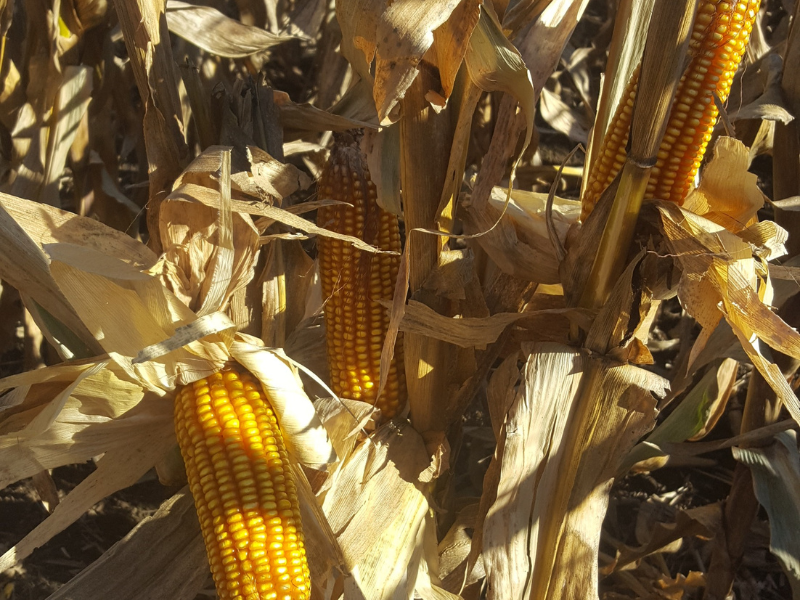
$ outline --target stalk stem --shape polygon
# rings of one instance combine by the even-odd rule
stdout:
[[[605,227],[589,278],[578,305],[585,308],[598,308],[606,302],[616,281],[624,270],[629,249],[633,239],[634,231],[645,193],[651,168],[636,165],[629,159],[624,165],[619,186]]]

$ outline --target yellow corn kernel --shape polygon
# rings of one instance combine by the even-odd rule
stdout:
[[[700,0],[689,47],[690,62],[679,83],[663,140],[658,152],[656,166],[652,169],[647,189],[647,197],[681,203],[692,188],[718,116],[718,111],[713,98],[715,92],[722,102],[726,101],[737,69],[745,50],[759,8],[760,0],[733,2],[717,0]],[[602,193],[615,178],[625,160],[633,106],[640,72],[638,67],[628,85],[591,170],[582,201],[582,221],[587,218]]]
[[[196,507],[218,596],[222,600],[308,600],[311,590],[296,489],[290,474],[288,457],[276,418],[258,383],[250,373],[227,369],[176,390],[175,411],[176,432]]]
[[[327,337],[327,351],[332,390],[339,396],[375,404],[386,419],[392,418],[403,408],[406,398],[405,377],[403,367],[402,340],[398,338],[386,388],[380,398],[376,398],[378,392],[381,353],[389,322],[388,311],[379,301],[391,301],[399,266],[399,256],[368,253],[356,249],[348,242],[320,236],[318,240],[319,259]],[[336,140],[319,182],[318,197],[346,202],[353,206],[337,205],[324,207],[318,210],[318,224],[329,230],[353,236],[381,249],[399,252],[401,247],[398,220],[396,216],[381,209],[376,202],[377,192],[355,134],[336,134]]]

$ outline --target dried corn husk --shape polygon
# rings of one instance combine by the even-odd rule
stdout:
[[[654,423],[655,403],[652,394],[664,394],[666,381],[638,368],[590,358],[569,347],[553,344],[525,346],[526,364],[522,371],[514,374],[517,357],[512,355],[505,363],[504,376],[489,401],[499,402],[491,417],[500,424],[497,450],[486,478],[478,523],[482,536],[475,536],[469,564],[473,565],[481,549],[487,576],[487,598],[525,597],[537,600],[597,597],[597,554],[601,526],[611,484],[620,459],[629,451],[636,439]],[[521,385],[515,390],[516,378],[521,378]]]

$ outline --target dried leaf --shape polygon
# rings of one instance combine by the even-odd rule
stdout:
[[[25,92],[24,87],[21,83],[21,76],[15,64],[10,57],[6,57],[3,64],[4,75],[2,83],[0,87],[0,122],[10,131],[14,129],[16,113],[25,100]]]
[[[354,586],[354,577],[347,568],[342,551],[334,534],[323,512],[318,499],[314,496],[304,471],[296,463],[292,462],[292,475],[296,483],[312,584],[312,589],[325,590],[330,594],[332,586],[336,587],[337,581],[333,578],[337,573],[343,576],[345,590]],[[351,596],[358,599],[360,595]]]
[[[424,2],[417,0],[406,0],[390,4],[380,12],[373,36],[375,47],[375,72],[373,93],[380,123],[383,127],[397,120],[390,116],[394,108],[403,97],[418,73],[418,67],[425,54],[434,42],[433,31],[445,23],[459,4],[461,0],[429,0]],[[348,35],[343,25],[343,36]],[[368,62],[372,59],[365,54]]]
[[[317,226],[312,222],[298,216],[293,212],[265,204],[246,202],[239,200],[231,200],[233,211],[244,215],[249,214],[260,215],[310,234],[320,235],[349,242],[357,249],[372,253],[397,254],[392,251],[385,251],[368,244],[356,237],[337,233]],[[197,202],[213,208],[219,207],[219,191],[193,184],[183,184],[170,194],[170,201]]]
[[[156,462],[175,442],[171,419],[163,419],[159,427],[141,428],[134,439],[125,444],[107,451],[98,462],[96,470],[70,492],[47,518],[20,541],[0,557],[0,570],[7,570],[30,555],[34,550],[44,544],[74,522],[91,507],[107,496],[134,483],[146,473]]]
[[[118,600],[155,600],[166,597],[176,600],[193,600],[209,575],[206,552],[192,497],[187,487],[162,504],[154,514],[145,518],[121,540],[115,544],[98,559],[48,598],[48,600],[70,600],[76,598],[96,598],[113,597]],[[146,555],[149,560],[141,560]]]
[[[379,388],[377,398],[383,394],[389,378],[390,368],[393,359],[400,326],[403,319],[406,307],[406,303],[410,282],[410,266],[412,242],[413,238],[409,237],[406,241],[401,257],[394,289],[392,303],[389,313],[389,323],[381,352]]]
[[[764,343],[793,357],[800,357],[800,335],[765,305],[772,293],[769,280],[759,281],[752,247],[734,234],[714,223],[669,203],[657,202],[656,207],[660,214],[667,244],[684,271],[677,291],[682,304],[704,329],[693,347],[689,361],[694,362],[722,316],[726,318],[748,357],[765,378],[795,420],[800,421],[800,403],[778,367],[759,351],[759,344]]]
[[[526,118],[526,134],[524,149],[529,145],[533,132],[533,123],[536,99],[536,94],[531,76],[519,51],[504,35],[501,26],[493,12],[488,10],[482,4],[480,19],[472,34],[465,60],[471,79],[483,91],[503,91],[513,96],[520,103]]]
[[[492,376],[487,387],[487,398],[493,433],[497,442],[493,456],[484,477],[478,512],[474,527],[472,544],[466,561],[459,564],[456,570],[449,575],[449,579],[458,581],[459,590],[462,584],[475,570],[481,561],[484,548],[484,536],[486,519],[491,508],[497,500],[502,471],[503,458],[507,439],[505,432],[506,418],[517,397],[517,385],[520,380],[521,372],[518,362],[522,354],[517,351],[510,354],[501,364]]]
[[[421,541],[417,537],[429,509],[427,500],[419,488],[418,475],[427,467],[428,459],[422,440],[407,423],[397,424],[390,422],[379,430],[357,449],[337,475],[325,497],[323,508],[364,599],[410,598],[417,575],[417,567],[414,555],[421,553]]]
[[[731,359],[725,359],[718,368],[709,369],[705,375],[663,422],[641,443],[636,446],[626,458],[619,472],[623,473],[632,467],[637,472],[658,468],[664,460],[653,462],[647,459],[668,456],[668,452],[661,448],[662,444],[702,439],[713,427],[723,413],[735,382],[739,363]],[[635,465],[641,461],[647,461],[643,464]]]
[[[514,223],[518,234],[523,240],[528,241],[533,237],[549,242],[546,219],[546,211],[548,194],[513,189],[511,193],[511,198],[506,208],[506,214]],[[558,235],[562,242],[566,242],[567,233],[570,227],[577,222],[580,215],[580,201],[565,199],[556,196],[553,201],[552,212],[553,221]],[[506,203],[507,189],[495,186],[491,191],[490,204],[500,211]]]
[[[38,151],[30,150],[25,155],[23,166],[10,188],[11,194],[55,206],[60,206],[59,180],[63,172],[70,147],[78,131],[78,125],[85,115],[91,98],[92,88],[92,69],[87,66],[69,66],[64,69],[63,79],[55,98],[49,123],[42,128]]]
[[[274,96],[275,105],[279,107],[281,115],[281,123],[286,130],[292,130],[303,132],[345,131],[349,129],[358,128],[378,129],[378,122],[361,120],[341,115],[328,111],[322,110],[310,104],[298,104],[291,101],[287,94],[275,91]]]
[[[479,504],[470,504],[459,511],[455,521],[438,546],[440,565],[439,575],[446,589],[461,588],[462,580],[455,581],[455,577],[447,578],[451,574],[456,575],[460,574],[458,568],[467,560],[472,543],[473,536],[466,530],[473,530],[477,519]],[[465,587],[479,580],[484,574],[482,564],[476,566],[465,583]],[[453,587],[448,587],[447,583],[452,583]]]
[[[754,254],[765,260],[770,260],[782,257],[787,254],[785,245],[789,236],[787,231],[772,221],[762,221],[751,225],[738,233],[739,237],[754,246]]]
[[[592,316],[590,311],[574,308],[548,309],[519,313],[499,313],[483,318],[473,318],[467,317],[453,318],[442,316],[421,302],[410,300],[406,306],[400,327],[401,331],[421,334],[465,348],[493,343],[510,324],[523,320],[548,315],[562,315],[573,320],[578,324],[588,325]]]
[[[160,343],[175,334],[177,328],[188,325],[197,319],[195,315],[157,280],[119,261],[102,255],[90,249],[66,244],[48,245],[52,258],[51,268],[54,277],[65,294],[78,309],[78,314],[89,329],[94,332],[104,350],[110,353],[113,359],[145,387],[166,390],[218,371],[228,358],[227,347],[230,342],[229,336],[218,334],[210,335],[202,342],[194,342],[167,355],[149,362],[132,364],[131,359],[144,348]],[[119,314],[125,314],[126,320],[119,319]],[[91,264],[89,272],[82,269]]]
[[[385,0],[336,0],[336,16],[342,30],[341,52],[361,79],[372,82],[371,65],[374,59],[376,48],[376,43],[375,39],[379,16],[385,8]]]
[[[750,159],[748,149],[738,139],[726,137],[720,137],[714,147],[713,157],[704,170],[699,187],[689,194],[683,204],[684,209],[701,215],[735,233],[739,232],[752,223],[758,210],[763,206],[765,198],[757,185],[757,176],[748,172]]]
[[[448,99],[453,91],[457,74],[468,50],[472,34],[480,18],[482,0],[461,0],[448,19],[440,26],[433,30],[434,48],[436,55],[436,61],[439,71],[439,77],[442,84],[444,98]]]
[[[565,135],[573,142],[588,145],[591,124],[587,118],[586,113],[566,104],[557,94],[544,87],[541,93],[540,109],[542,117],[552,128]]]
[[[419,475],[419,481],[423,483],[429,483],[438,478],[442,475],[450,470],[450,462],[451,448],[448,440],[444,432],[427,432],[422,435],[425,444],[426,450],[431,459],[429,466]]]
[[[147,274],[137,270],[116,259],[87,248],[69,244],[53,244],[46,247],[51,259],[51,270],[59,286],[78,308],[78,313],[100,342],[105,351],[114,351],[133,356],[142,348],[166,339],[174,330],[167,333],[163,327],[167,327],[172,323],[176,326],[188,324],[184,319],[190,314],[187,308],[182,314],[165,322],[159,318],[170,313],[162,309],[160,315],[153,315],[146,302],[137,294],[137,286],[147,295],[161,287],[159,282]],[[129,318],[129,322],[115,322],[118,310]],[[100,308],[115,303],[114,310]]]
[[[463,182],[467,162],[469,145],[473,131],[473,120],[477,105],[482,95],[482,90],[462,76],[460,86],[462,91],[455,99],[452,111],[457,111],[458,115],[453,133],[446,173],[438,206],[436,212],[435,223],[441,231],[454,231],[453,219]]]
[[[161,204],[159,212],[159,230],[165,254],[164,261],[173,265],[174,270],[162,267],[161,272],[170,288],[182,298],[188,298],[188,305],[201,315],[221,309],[238,289],[245,287],[252,279],[260,245],[258,232],[249,216],[236,210],[241,201],[231,201],[230,150],[215,146],[207,149],[191,163],[176,181],[176,188]],[[214,199],[213,206],[203,201],[207,196]]]
[[[374,418],[375,407],[365,402],[346,399],[326,398],[321,398],[315,401],[315,409],[328,434],[339,461],[338,466],[342,466],[349,458],[357,443],[360,434]]]
[[[147,212],[147,223],[151,246],[160,253],[160,239],[158,231],[159,205],[165,192],[189,161],[190,155],[185,139],[178,82],[180,78],[176,68],[165,20],[165,3],[142,0],[133,0],[128,2],[115,2],[116,12],[130,59],[130,65],[139,93],[144,111],[143,129],[149,178],[149,208]]]
[[[536,19],[514,40],[530,72],[534,90],[541,90],[556,68],[568,41],[587,7],[589,0],[551,0],[544,6]]]
[[[655,404],[652,393],[663,394],[667,382],[638,368],[588,359],[571,348],[554,344],[541,344],[527,349],[530,353],[524,372],[523,383],[507,415],[502,436],[505,441],[501,455],[495,456],[502,468],[496,500],[488,512],[483,528],[483,554],[487,577],[487,598],[525,597],[558,599],[595,597],[597,593],[597,555],[601,527],[612,479],[619,461],[643,432],[653,423]]]
[[[329,113],[357,121],[369,123],[374,130],[378,125],[378,118],[372,92],[372,78],[367,79],[360,79],[352,85],[334,105],[330,107]]]
[[[47,258],[39,245],[31,239],[23,229],[1,205],[0,207],[0,245],[4,250],[0,255],[0,277],[21,292],[28,295],[75,336],[88,355],[102,353],[102,347],[80,319],[75,309],[58,287],[51,274]],[[3,205],[22,201],[0,193]],[[54,333],[53,336],[68,346],[68,340]],[[80,349],[72,346],[69,357]]]
[[[532,113],[516,116],[517,99],[507,95],[501,102],[489,151],[483,159],[471,199],[472,206],[465,206],[465,228],[468,233],[483,233],[477,241],[503,271],[529,281],[548,283],[559,283],[558,262],[549,239],[545,245],[532,239],[523,244],[509,224],[502,221],[495,226],[500,214],[486,208],[491,192],[504,175],[508,159],[516,149],[518,137]],[[563,49],[586,6],[588,0],[552,0],[517,42],[520,54],[529,68],[534,93],[542,88],[560,60]],[[518,83],[523,85],[520,77]]]
[[[271,156],[266,152],[255,146],[248,146],[247,151],[251,169],[252,180],[258,189],[279,201],[301,189],[305,190],[311,185],[311,181],[307,175],[291,164],[283,163]]]
[[[527,281],[548,284],[554,284],[560,281],[558,270],[558,259],[549,239],[536,236],[524,237],[518,233],[510,219],[500,218],[502,214],[500,210],[488,205],[481,208],[474,204],[466,207],[464,218],[466,231],[471,234],[483,234],[476,238],[481,247],[503,272]]]
[[[141,207],[121,192],[102,162],[94,153],[90,153],[90,162],[88,168],[88,172],[92,187],[93,196],[90,203],[84,201],[81,213],[110,227],[121,232],[134,232],[139,230],[139,224],[142,211]]]
[[[584,167],[584,173],[588,175],[602,146],[605,134],[612,121],[629,81],[641,62],[651,16],[653,12],[655,0],[626,0],[620,3],[615,19],[614,32],[609,49],[609,56],[600,94],[595,121]],[[582,186],[588,181],[588,176],[584,176]]]
[[[274,46],[297,37],[284,34],[273,34],[261,28],[247,25],[226,16],[216,9],[209,6],[195,5],[177,0],[168,0],[166,13],[167,23],[170,31],[211,54],[228,58],[243,58],[266,51]]]
[[[232,334],[237,327],[226,314],[221,312],[214,312],[200,317],[188,324],[176,328],[174,334],[169,338],[146,347],[139,351],[131,364],[136,364],[154,360],[203,338],[217,334],[222,334],[220,337],[230,344]]]
[[[798,427],[794,420],[790,418],[766,426],[751,430],[745,433],[718,441],[683,443],[679,444],[665,443],[664,448],[670,455],[682,457],[687,456],[697,456],[702,454],[743,445],[757,445],[761,442],[772,440],[777,433]]]
[[[155,395],[144,393],[140,386],[127,380],[122,372],[111,367],[97,371],[97,363],[67,364],[26,373],[0,381],[0,390],[19,386],[14,409],[2,412],[0,418],[0,488],[45,469],[85,461],[110,449],[129,447],[139,437],[149,435],[148,431],[160,431],[170,438],[172,406]]]
[[[362,148],[367,158],[372,180],[376,188],[378,205],[385,210],[397,215],[402,215],[400,188],[400,125],[385,127],[377,132],[367,130],[362,141]]]
[[[732,122],[749,119],[760,119],[770,121],[777,121],[786,124],[792,121],[794,117],[784,98],[781,87],[782,64],[779,55],[771,53],[764,57],[764,63],[761,68],[763,71],[766,66],[766,80],[761,95],[752,101],[732,112],[729,117]]]
[[[633,334],[634,327],[644,319],[651,306],[651,296],[648,291],[634,285],[633,280],[646,254],[643,248],[628,265],[613,287],[611,295],[599,311],[587,334],[585,347],[601,355],[607,355],[623,362],[652,364],[652,357],[649,352]]]

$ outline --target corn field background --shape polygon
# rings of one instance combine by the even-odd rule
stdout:
[[[747,600],[800,598],[800,454],[798,450],[800,333],[800,2],[790,0],[166,0],[0,0],[0,600],[199,599],[217,597],[175,429],[175,391],[237,362],[260,381],[280,422],[298,492],[313,599]],[[697,142],[706,124],[708,149],[682,193],[661,194],[674,180],[667,155]],[[364,298],[382,328],[356,331],[363,306],[337,290],[367,282],[375,266],[394,276],[382,297],[373,286]],[[715,52],[742,49],[742,63],[715,77],[697,51],[704,17],[711,23],[702,40]],[[702,120],[683,72],[695,68],[696,81],[730,87],[704,97]],[[340,210],[367,197],[372,194],[361,230],[344,230]],[[351,392],[343,389],[356,368],[334,366],[351,350],[371,360]],[[401,244],[395,248],[370,228],[394,219],[398,216]],[[343,265],[322,254],[337,248],[353,277],[323,281]],[[731,38],[748,15],[753,16],[751,37]],[[677,129],[674,116],[685,107],[689,129]],[[348,175],[343,147],[359,167]]]

